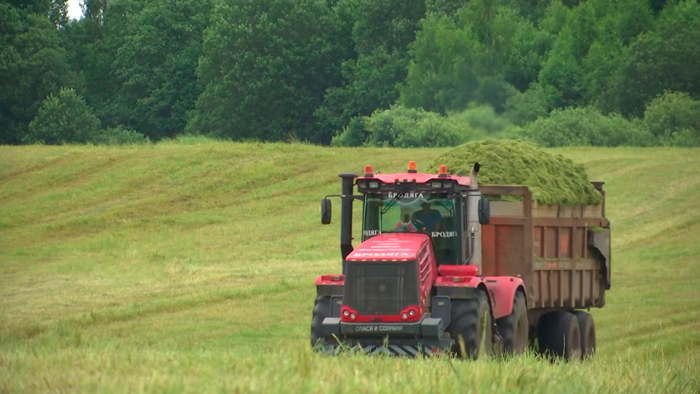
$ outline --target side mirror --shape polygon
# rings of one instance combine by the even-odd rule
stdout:
[[[479,222],[482,226],[490,223],[490,201],[487,199],[482,197],[479,201],[478,206],[478,212]]]
[[[332,215],[331,200],[327,199],[322,199],[321,202],[321,223],[325,225],[326,224],[330,224]]]

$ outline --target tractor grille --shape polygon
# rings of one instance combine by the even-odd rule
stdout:
[[[343,303],[356,311],[361,315],[398,315],[406,306],[419,304],[419,288],[416,263],[415,262],[348,262],[346,269],[346,275],[344,288]]]

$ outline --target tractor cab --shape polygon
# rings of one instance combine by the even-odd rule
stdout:
[[[403,232],[426,233],[430,238],[438,265],[466,265],[473,259],[479,264],[481,256],[480,242],[476,242],[480,225],[489,223],[490,214],[489,201],[480,195],[476,178],[480,166],[477,162],[469,176],[453,175],[448,173],[446,166],[441,165],[437,174],[417,173],[415,161],[410,161],[406,173],[375,174],[371,165],[367,165],[362,176],[350,173],[339,174],[342,179],[342,195],[334,195],[342,198],[341,239],[341,253],[344,260],[352,251],[352,221],[353,201],[363,201],[362,228],[362,243],[380,234]],[[331,204],[326,195],[321,204],[322,224],[329,224],[331,220]],[[355,185],[359,195],[355,195]]]
[[[373,174],[372,166],[366,166],[364,175],[356,180],[358,191],[363,195],[362,242],[380,234],[400,232],[422,232],[430,236],[438,265],[460,265],[465,263],[469,257],[469,235],[467,217],[467,205],[470,177],[455,176],[448,174],[445,166],[441,166],[439,174],[418,174],[415,167],[415,162],[409,162],[408,172],[397,174]]]
[[[423,190],[425,185],[408,185],[404,188],[391,190],[378,191],[368,190],[365,194],[363,205],[362,242],[380,234],[399,232],[420,232],[428,234],[432,241],[438,264],[460,264],[464,262],[465,254],[464,231],[466,224],[464,219],[465,200],[456,190]]]

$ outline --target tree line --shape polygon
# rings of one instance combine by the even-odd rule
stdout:
[[[661,145],[700,146],[700,3],[696,0],[416,0],[83,0],[83,18],[69,21],[66,0],[3,0],[0,4],[0,144],[139,143],[190,134],[237,140],[284,141],[302,140],[317,144],[344,146],[445,146],[482,138],[527,138],[548,146],[579,145]]]

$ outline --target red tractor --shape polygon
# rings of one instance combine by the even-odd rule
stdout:
[[[342,173],[342,195],[328,196],[322,200],[322,224],[329,224],[331,220],[331,197],[341,198],[341,251],[343,259],[342,274],[322,275],[316,279],[317,293],[311,324],[311,344],[318,352],[335,353],[347,349],[404,356],[451,354],[474,359],[483,354],[520,354],[537,341],[539,351],[568,359],[590,356],[595,350],[595,333],[592,316],[575,308],[603,307],[605,289],[609,288],[609,225],[600,206],[591,218],[549,217],[545,208],[534,208],[529,189],[523,186],[478,186],[479,162],[474,165],[469,176],[453,176],[441,165],[438,174],[417,173],[415,162],[410,161],[407,173],[374,174],[371,166],[366,166],[364,176]],[[362,243],[356,248],[352,247],[352,210],[355,199],[363,202]],[[481,195],[518,195],[522,201],[490,201]],[[599,228],[597,237],[584,230],[590,226]],[[554,245],[553,255],[545,243]],[[360,195],[352,195],[355,184]],[[547,227],[558,230],[552,235]],[[594,183],[602,193],[601,184]]]

